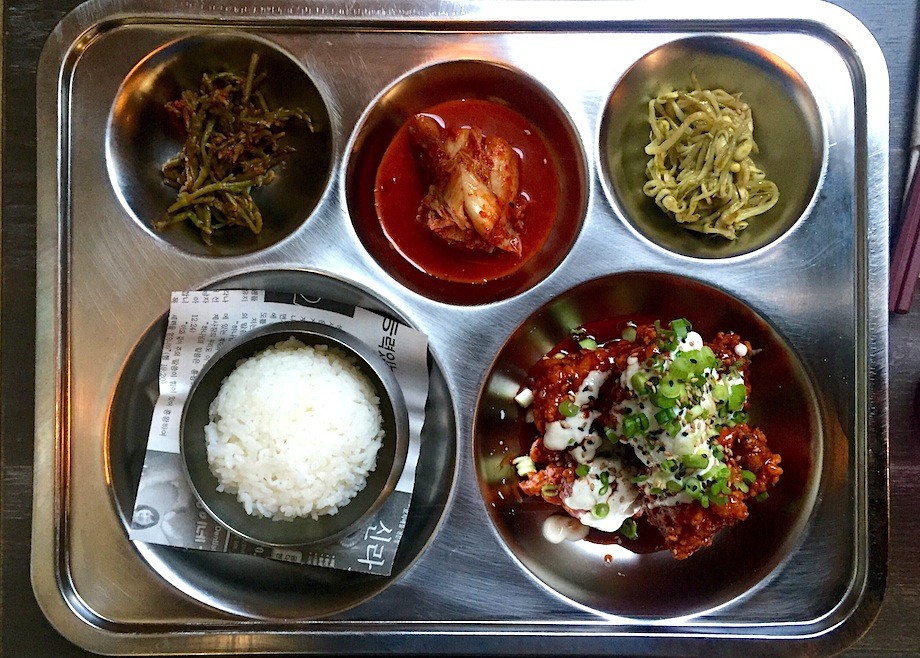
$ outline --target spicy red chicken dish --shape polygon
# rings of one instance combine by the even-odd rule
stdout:
[[[752,346],[733,333],[719,333],[708,343],[682,318],[666,328],[658,324],[628,325],[616,339],[606,341],[584,329],[535,364],[516,400],[528,410],[536,435],[528,454],[514,460],[524,493],[558,506],[587,527],[635,540],[638,521],[660,535],[660,544],[680,560],[711,544],[718,531],[748,518],[750,502],[764,500],[782,475],[781,456],[771,451],[763,432],[749,423],[748,408],[751,389],[748,377]]]

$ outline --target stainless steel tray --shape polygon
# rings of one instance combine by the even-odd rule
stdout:
[[[757,9],[664,2],[247,3],[224,7],[192,2],[166,9],[150,1],[92,0],[65,17],[46,44],[38,71],[38,313],[32,575],[36,597],[59,632],[86,649],[106,654],[291,652],[534,653],[599,651],[638,654],[734,653],[743,649],[791,654],[832,652],[853,641],[870,626],[884,593],[887,549],[887,72],[880,50],[864,26],[832,4],[777,2]],[[800,363],[806,411],[817,425],[801,494],[778,553],[763,558],[755,583],[729,584],[700,606],[621,613],[555,587],[553,577],[531,572],[485,495],[495,488],[478,477],[488,470],[489,414],[497,410],[493,386],[506,342],[536,310],[641,280],[637,271],[679,286],[715,286],[760,319]],[[169,292],[210,286],[261,287],[318,293],[393,313],[430,335],[432,383],[416,494],[394,576],[389,579],[130,543],[125,530],[143,451]],[[572,167],[577,227],[544,273],[483,303],[455,304],[406,287],[375,260],[352,219],[356,206],[352,165],[370,143],[383,89],[412,89],[411,73],[429,65],[456,61],[492,64],[549,97],[584,157]],[[165,44],[186,35],[221,38],[230,31],[285,50],[305,68],[328,109],[330,172],[310,218],[267,249],[209,257],[153,234],[137,217],[140,162],[118,148],[116,116],[121,84],[139,62]],[[775,171],[790,170],[783,234],[768,235],[747,254],[698,254],[688,242],[654,234],[637,219],[637,201],[621,194],[616,145],[623,92],[642,93],[635,71],[655,75],[657,60],[681,61],[687,48],[703,53],[692,64],[747,75],[753,97],[779,94],[805,128],[774,150]],[[695,594],[684,590],[660,595],[686,601]],[[788,122],[775,125],[777,136],[793,130]]]

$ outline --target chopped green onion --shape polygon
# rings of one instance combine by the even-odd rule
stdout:
[[[716,382],[712,387],[711,393],[714,400],[718,402],[725,402],[728,398],[728,390],[726,385],[721,382]]]
[[[628,438],[633,438],[642,433],[649,426],[648,419],[642,412],[634,415],[625,416],[622,421],[623,434]]]
[[[762,502],[768,499],[769,498],[769,494],[765,491],[756,496],[755,498],[758,502]]]
[[[657,406],[662,409],[670,408],[674,407],[677,403],[675,398],[669,398],[664,396],[657,392],[650,397],[650,401]]]
[[[711,502],[719,506],[723,505],[727,502],[727,498],[723,496],[710,496],[709,499]]]
[[[666,488],[670,493],[675,494],[680,492],[684,489],[681,484],[673,480],[669,480],[666,484]]]
[[[559,413],[566,418],[573,417],[579,414],[580,410],[579,406],[575,404],[572,400],[564,399],[559,403],[558,408]]]
[[[555,484],[547,483],[541,488],[541,492],[542,496],[547,497],[553,497],[557,495],[558,489]]]
[[[740,472],[743,481],[747,483],[751,483],[755,482],[757,478],[756,474],[748,470],[742,469]]]
[[[737,489],[743,493],[748,493],[749,489],[748,485],[743,482],[739,482],[735,485]]]
[[[700,469],[705,468],[709,463],[708,457],[703,454],[693,454],[689,455],[684,455],[681,460],[682,464],[687,468]]]
[[[704,495],[702,495],[699,500],[700,503],[703,508],[708,508],[709,506],[709,500],[708,496]]]
[[[668,375],[679,381],[687,381],[694,372],[694,365],[688,357],[684,356],[679,356],[671,362],[668,371]]]
[[[575,470],[576,475],[579,477],[584,477],[588,475],[590,468],[587,464],[580,464]]]
[[[648,378],[644,372],[638,371],[631,377],[630,382],[632,389],[639,395],[643,395],[648,393],[648,386],[647,388]]]
[[[708,411],[701,405],[697,404],[692,407],[689,411],[689,416],[690,420],[694,420],[698,418],[702,418],[704,419],[708,418]]]
[[[729,393],[728,404],[730,411],[739,411],[743,408],[746,397],[746,390],[744,384],[736,384],[731,386]]]
[[[703,346],[700,351],[701,355],[701,361],[705,368],[717,368],[721,362],[715,355],[712,349],[708,346]]]
[[[720,444],[716,443],[712,448],[713,455],[717,460],[722,461],[724,458],[724,450]]]
[[[609,471],[602,471],[600,474],[600,479],[602,486],[598,491],[598,495],[603,496],[607,494],[610,490],[609,481]]]
[[[672,321],[670,324],[671,329],[675,334],[679,340],[683,340],[692,328],[690,322],[683,318],[679,318]]]
[[[622,333],[622,339],[628,342],[634,342],[636,339],[636,327],[632,326],[627,326]]]
[[[604,431],[606,438],[612,443],[618,443],[618,436],[613,428],[607,427]]]
[[[741,412],[734,412],[730,418],[731,422],[736,425],[739,424],[743,424],[748,422],[749,418],[748,414]]]
[[[528,454],[523,456],[520,456],[511,461],[516,468],[518,476],[523,477],[531,473],[537,472],[536,466]]]
[[[584,349],[589,350],[594,350],[598,347],[598,343],[594,339],[590,338],[586,338],[578,341],[579,346]]]
[[[625,519],[618,532],[628,539],[633,540],[637,539],[638,535],[637,530],[637,525],[634,519]]]
[[[656,420],[659,424],[663,425],[669,421],[676,418],[677,415],[673,407],[668,407],[656,412],[654,416]]]
[[[661,464],[661,469],[667,472],[673,472],[675,466],[674,462],[670,459],[665,459]]]
[[[685,389],[682,384],[672,377],[668,377],[659,384],[658,391],[659,395],[666,397],[664,398],[674,399],[678,398]]]
[[[672,420],[664,425],[664,428],[670,437],[675,437],[681,430],[681,424],[676,420]]]
[[[610,509],[608,503],[598,503],[592,508],[591,512],[593,516],[599,519],[605,518],[608,514]]]
[[[636,484],[640,484],[645,482],[648,478],[648,476],[646,475],[640,475],[632,478],[631,479],[632,482]]]
[[[684,479],[683,484],[685,491],[692,496],[698,494],[702,491],[702,486],[699,480],[693,477],[689,477]]]

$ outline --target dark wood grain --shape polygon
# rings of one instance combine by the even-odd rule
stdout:
[[[0,525],[0,653],[4,656],[88,656],[59,636],[45,619],[35,602],[29,579],[29,555],[33,413],[35,261],[35,70],[42,44],[54,26],[75,3],[71,0],[12,0],[4,8],[2,229],[2,298],[0,344],[0,445],[2,521]],[[891,430],[890,445],[891,509],[890,563],[887,590],[879,617],[869,632],[846,653],[852,656],[915,656],[920,648],[920,560],[916,557],[920,538],[920,516],[913,509],[920,494],[920,423],[914,415],[914,396],[920,377],[920,288],[910,314],[890,318],[890,404]],[[866,24],[882,46],[889,64],[892,96],[891,125],[891,188],[892,234],[897,235],[917,70],[918,0],[841,0],[837,1]]]

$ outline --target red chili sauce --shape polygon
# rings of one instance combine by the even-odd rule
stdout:
[[[529,200],[521,230],[522,252],[520,256],[499,250],[489,253],[449,244],[430,230],[418,217],[419,207],[428,190],[428,186],[413,154],[406,123],[399,129],[384,154],[377,172],[374,191],[376,212],[386,236],[400,254],[418,269],[436,278],[465,283],[480,283],[505,277],[517,271],[541,249],[557,216],[559,192],[557,163],[555,157],[538,131],[527,119],[508,107],[486,100],[462,99],[442,103],[425,110],[424,114],[439,117],[448,130],[476,126],[487,136],[499,136],[508,141],[520,157],[520,192]]]

